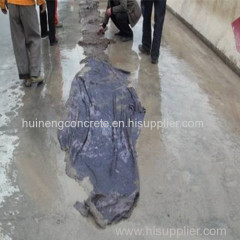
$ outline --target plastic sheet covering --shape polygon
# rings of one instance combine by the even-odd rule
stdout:
[[[88,176],[95,189],[84,203],[76,202],[75,206],[80,212],[84,216],[92,215],[96,222],[100,227],[104,227],[108,224],[115,223],[124,218],[129,217],[135,205],[139,195],[139,179],[135,146],[141,129],[132,122],[143,122],[145,110],[141,105],[134,89],[127,87],[127,82],[128,74],[114,68],[106,62],[94,59],[90,59],[84,68],[82,73],[78,74],[73,81],[69,98],[67,105],[67,116],[64,121],[70,121],[78,122],[77,127],[66,127],[62,130],[60,130],[58,135],[61,148],[67,152],[69,163],[66,165],[75,171],[67,171],[75,174],[67,174],[80,181]],[[105,122],[105,127],[92,126],[88,127],[80,126],[80,123],[93,121],[100,122]],[[115,120],[119,127],[113,127],[112,124]]]

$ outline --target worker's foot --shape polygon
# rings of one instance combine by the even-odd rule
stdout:
[[[151,58],[152,65],[153,64],[157,64],[158,63],[158,59]]]
[[[122,42],[126,42],[131,41],[133,40],[133,36],[126,36],[122,37],[121,41],[122,39]]]
[[[59,23],[54,26],[57,28],[62,28],[63,26],[63,24],[61,23]]]
[[[123,36],[124,34],[120,31],[116,33],[115,32],[115,36]]]
[[[51,44],[49,45],[54,46],[58,44],[58,39],[56,39],[52,42],[49,43]]]
[[[25,87],[31,87],[32,83],[32,81],[29,77],[28,79],[25,79],[24,82]]]
[[[42,34],[41,33],[41,38],[45,39],[46,38],[49,36],[49,32],[46,33]]]
[[[44,82],[44,78],[40,76],[38,77],[31,77],[31,83],[35,83],[40,84]]]
[[[139,45],[138,48],[141,53],[148,55],[150,54],[150,50],[146,49],[143,45]]]

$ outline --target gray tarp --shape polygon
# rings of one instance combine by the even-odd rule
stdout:
[[[112,127],[111,125],[113,121],[124,121],[126,126],[129,120],[134,121],[143,121],[145,110],[141,105],[134,89],[127,87],[127,82],[128,75],[122,71],[117,70],[107,63],[96,59],[90,59],[84,69],[85,73],[77,75],[73,81],[69,98],[67,105],[67,116],[65,121],[108,121],[110,127],[87,127],[65,128],[58,133],[59,141],[62,149],[68,152],[69,166],[74,169],[75,175],[70,176],[80,180],[88,176],[94,187],[92,194],[84,203],[76,202],[75,207],[85,216],[91,214],[95,219],[97,224],[104,228],[108,224],[116,222],[124,218],[129,217],[139,195],[139,181],[136,152],[135,148],[140,129],[134,126],[130,127]]]

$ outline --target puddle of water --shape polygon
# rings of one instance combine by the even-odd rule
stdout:
[[[83,48],[81,47],[77,44],[74,48],[70,50],[68,49],[63,49],[61,52],[62,59],[61,62],[62,70],[63,86],[63,90],[62,99],[65,103],[66,102],[69,96],[72,81],[75,76],[84,66],[84,64],[80,64],[80,61],[84,59],[85,58]]]

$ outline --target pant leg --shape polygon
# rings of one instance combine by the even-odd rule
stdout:
[[[50,43],[52,43],[56,40],[56,36],[54,35],[56,35],[55,24],[55,0],[48,0],[47,3],[48,18],[49,30],[49,39]]]
[[[41,36],[47,35],[48,34],[47,27],[47,15],[46,11],[43,13],[41,13],[42,9],[42,6],[39,7],[40,24],[41,32]]]
[[[154,32],[153,39],[151,54],[151,55],[153,59],[158,59],[159,57],[160,51],[160,47],[162,35],[163,26],[165,17],[166,9],[166,0],[154,0],[155,16]]]
[[[143,28],[142,43],[143,47],[147,50],[151,50],[152,42],[152,36],[151,25],[152,27],[151,20],[153,4],[153,1],[155,0],[142,0],[141,3],[142,12],[143,18]]]
[[[112,14],[111,18],[114,23],[116,26],[124,36],[129,37],[133,37],[133,32],[129,25],[129,23],[128,14],[125,12],[122,13]]]
[[[11,34],[14,52],[18,69],[20,79],[26,79],[30,77],[30,70],[29,57],[27,47],[25,43],[25,38],[24,29],[21,21],[20,14],[20,7],[16,5],[10,4],[8,6],[9,10],[9,14],[10,24]]]
[[[35,5],[31,6],[19,6],[20,10],[20,15],[21,21],[23,25],[25,38],[25,43],[27,47],[27,49],[29,53],[30,71],[30,75],[35,77],[40,75],[41,63],[41,38],[39,29],[39,25],[37,13]]]
[[[58,20],[57,7],[58,3],[57,0],[55,0],[55,24],[56,26],[59,22]]]

